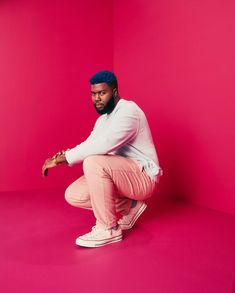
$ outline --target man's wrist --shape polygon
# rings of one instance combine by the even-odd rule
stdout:
[[[61,153],[63,154],[58,155],[55,157],[55,161],[56,165],[63,164],[63,163],[67,163],[68,165],[67,159],[66,161],[65,153]]]
[[[54,161],[56,165],[62,164],[64,163],[68,164],[67,160],[66,159],[65,152],[67,152],[63,150],[55,154],[52,158]],[[67,150],[69,150],[68,148]]]

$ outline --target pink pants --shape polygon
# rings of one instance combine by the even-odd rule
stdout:
[[[107,228],[111,228],[117,225],[119,215],[123,215],[128,214],[131,207],[132,200],[144,200],[152,195],[155,185],[155,181],[148,176],[141,165],[135,161],[124,157],[113,155],[94,155],[86,158],[83,163],[84,175],[69,185],[65,192],[65,198],[67,202],[74,206],[93,210],[97,223]]]

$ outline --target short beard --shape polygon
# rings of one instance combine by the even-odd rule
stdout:
[[[94,106],[95,108],[98,113],[99,114],[101,115],[106,114],[110,114],[113,110],[115,107],[115,99],[113,95],[108,102],[104,107],[102,110],[97,109],[94,103]]]

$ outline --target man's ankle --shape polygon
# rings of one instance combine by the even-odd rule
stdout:
[[[132,208],[134,208],[136,206],[137,202],[137,200],[132,200],[131,207]]]

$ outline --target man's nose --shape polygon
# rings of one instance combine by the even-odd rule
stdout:
[[[100,97],[99,93],[96,93],[95,96],[95,101],[100,101]]]

